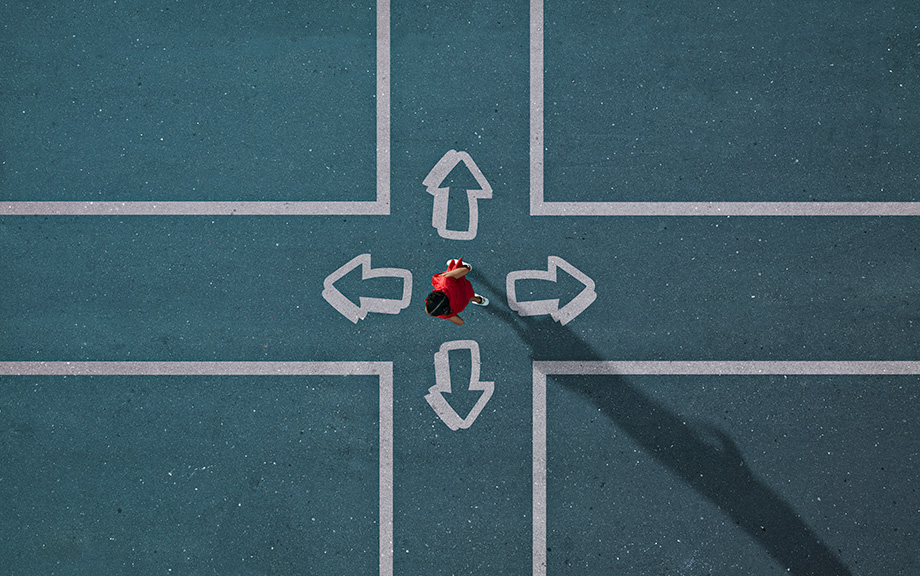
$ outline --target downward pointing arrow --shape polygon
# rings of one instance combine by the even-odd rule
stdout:
[[[364,319],[368,313],[372,312],[376,313],[397,314],[408,306],[411,298],[412,276],[409,270],[394,268],[380,268],[375,270],[371,268],[371,254],[363,254],[354,258],[327,277],[324,282],[323,298],[345,317],[355,323],[360,319]],[[360,297],[358,307],[347,298],[334,286],[335,282],[359,266],[362,268],[362,280],[386,277],[403,278],[403,294],[400,300]]]
[[[531,270],[515,271],[508,274],[506,281],[506,289],[509,307],[523,316],[543,315],[548,314],[556,321],[564,325],[576,317],[582,312],[596,299],[595,284],[592,279],[561,258],[549,255],[547,271]],[[585,287],[573,300],[560,309],[558,299],[554,299],[525,302],[519,302],[516,297],[515,282],[522,279],[533,279],[557,282],[557,268],[561,268],[582,283]]]
[[[491,397],[494,391],[494,382],[479,382],[480,370],[480,354],[478,343],[472,340],[444,342],[434,357],[436,385],[430,388],[425,398],[438,416],[452,430],[465,429],[470,427]],[[449,354],[450,350],[469,349],[471,353],[471,375],[468,389],[472,391],[482,391],[482,394],[466,418],[461,418],[444,397],[444,393],[451,393]]]
[[[434,196],[432,223],[441,237],[454,240],[470,240],[476,237],[478,229],[478,200],[492,198],[492,189],[480,170],[467,152],[449,150],[432,169],[423,181],[423,185],[427,186],[427,191]],[[479,189],[466,190],[469,207],[469,222],[468,229],[464,231],[450,230],[447,227],[448,204],[450,187],[440,187],[447,175],[462,161],[479,185]]]

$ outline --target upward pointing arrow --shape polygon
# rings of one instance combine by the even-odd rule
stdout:
[[[509,307],[523,316],[541,315],[548,314],[556,321],[564,325],[576,317],[582,312],[596,299],[595,284],[591,278],[561,258],[549,255],[547,271],[531,270],[514,271],[508,274],[506,281],[506,289]],[[557,282],[557,268],[561,268],[582,283],[586,287],[572,300],[560,309],[558,299],[553,299],[522,302],[517,301],[515,282],[522,279],[533,279]]]
[[[441,237],[454,240],[470,240],[476,237],[478,229],[478,200],[492,198],[492,188],[467,152],[449,150],[432,169],[423,181],[423,185],[427,186],[427,191],[434,196],[432,223]],[[462,161],[477,182],[479,189],[470,189],[466,190],[469,207],[469,224],[467,230],[448,230],[447,225],[448,204],[450,187],[440,187],[447,175]]]
[[[377,313],[396,314],[409,305],[411,297],[412,283],[412,276],[409,270],[394,268],[387,268],[371,269],[371,253],[357,256],[329,275],[324,281],[323,298],[345,317],[355,323],[360,319],[364,319],[369,312]],[[403,279],[403,294],[401,300],[360,297],[358,307],[334,286],[335,282],[359,266],[362,268],[362,280],[385,277],[395,277]]]

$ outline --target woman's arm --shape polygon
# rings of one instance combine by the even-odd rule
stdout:
[[[464,266],[462,267],[458,267],[453,270],[441,273],[440,276],[448,277],[453,278],[460,278],[466,275],[470,271],[469,267]]]
[[[457,315],[455,315],[448,318],[451,322],[459,326],[464,324],[464,321]]]

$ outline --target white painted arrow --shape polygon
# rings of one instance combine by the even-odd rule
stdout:
[[[411,300],[412,276],[409,270],[394,268],[371,269],[371,253],[357,256],[328,276],[324,282],[323,298],[345,317],[355,323],[360,319],[364,319],[368,313],[397,314],[408,306]],[[401,300],[360,297],[358,306],[348,299],[334,286],[335,282],[360,265],[362,269],[362,280],[386,277],[403,278],[403,294]]]
[[[444,342],[434,357],[436,385],[430,388],[425,398],[429,404],[440,418],[451,430],[466,429],[472,425],[494,392],[494,382],[479,382],[480,372],[480,353],[478,343],[472,340]],[[471,375],[468,390],[473,391],[479,391],[483,392],[470,412],[465,418],[461,418],[442,395],[452,391],[450,376],[449,351],[469,348],[471,355]]]
[[[576,317],[582,312],[596,299],[595,284],[592,279],[561,258],[554,256],[548,256],[548,271],[531,270],[515,271],[508,274],[506,281],[506,288],[509,307],[523,316],[543,315],[548,314],[556,321],[564,325]],[[558,299],[541,300],[525,302],[519,302],[516,297],[515,282],[522,279],[531,279],[557,282],[557,267],[562,269],[582,283],[585,287],[574,299],[560,309]]]
[[[427,191],[434,196],[432,223],[441,237],[454,240],[470,240],[476,237],[478,229],[478,200],[492,198],[492,188],[468,153],[461,151],[449,150],[432,169],[423,181],[423,185],[427,186]],[[467,230],[448,230],[447,225],[448,203],[450,187],[440,187],[443,181],[447,176],[461,161],[475,178],[480,189],[466,190],[469,207],[469,224]]]

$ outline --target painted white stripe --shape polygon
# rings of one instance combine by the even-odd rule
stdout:
[[[544,122],[544,23],[543,0],[530,0],[530,215],[535,216],[920,216],[920,202],[546,202],[544,194],[544,159],[545,145]]]
[[[392,362],[380,363],[379,414],[379,534],[379,576],[393,576],[394,540],[394,511],[393,494],[394,446],[393,435],[394,387]]]
[[[542,187],[540,193],[531,195],[531,215],[538,216],[920,216],[920,203],[916,202],[542,202]]]
[[[538,215],[544,208],[544,65],[543,25],[544,27],[543,0],[531,0],[530,7],[530,209],[531,215]]]
[[[106,361],[60,361],[52,362],[30,361],[0,361],[0,375],[118,375],[123,376],[134,375],[141,376],[206,375],[236,376],[245,375],[261,376],[278,375],[372,375],[381,376],[392,371],[392,364],[388,362],[246,362],[224,361],[185,362]]]
[[[546,501],[547,479],[547,447],[546,430],[547,426],[546,389],[546,374],[534,368],[533,373],[533,424],[532,439],[533,461],[533,498],[532,519],[533,555],[532,568],[534,576],[545,576],[547,559],[547,506]]]
[[[220,202],[172,201],[164,202],[146,201],[124,202],[117,201],[105,202],[81,202],[61,201],[35,202],[29,201],[0,203],[0,215],[115,215],[119,216],[140,215],[173,216],[198,215],[266,215],[273,216],[286,215],[290,216],[305,215],[389,215],[388,197],[387,204],[376,202],[288,202],[284,201]]]
[[[246,376],[307,376],[330,375],[337,376],[368,375],[379,376],[379,576],[393,576],[393,395],[394,394],[392,362],[145,362],[118,361],[104,362],[75,362],[0,362],[0,376],[42,375],[47,376]]]
[[[14,201],[0,202],[0,215],[146,215],[169,216],[204,215],[257,215],[280,216],[321,215],[389,215],[391,202],[390,179],[391,152],[390,45],[390,0],[377,0],[376,33],[376,198],[374,202],[356,201],[340,201],[328,202],[312,201],[296,202],[281,201],[251,202],[191,201],[127,201],[86,202],[74,201]]]
[[[547,424],[546,389],[547,375],[804,375],[920,375],[920,361],[533,361],[533,368],[533,535],[532,570],[533,576],[546,576],[547,514],[546,492],[547,488],[547,447],[546,430]]]
[[[920,374],[920,361],[583,361],[534,361],[533,369],[544,374],[587,374],[660,375],[916,375]]]
[[[377,197],[374,208],[379,212],[365,212],[362,214],[381,214],[388,215],[390,211],[390,206],[391,118],[390,78],[391,73],[390,56],[390,0],[377,0],[376,43],[376,99],[377,121]]]

